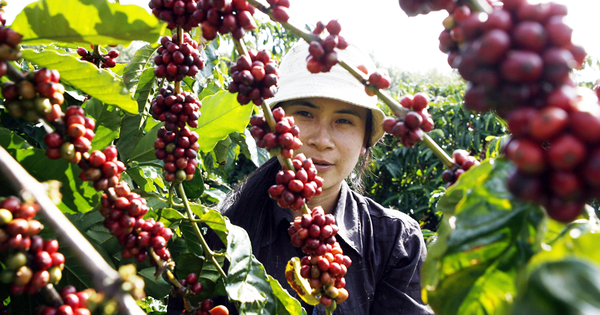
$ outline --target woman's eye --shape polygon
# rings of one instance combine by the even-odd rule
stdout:
[[[311,117],[311,114],[307,111],[297,111],[296,114],[297,115],[304,117]]]
[[[347,124],[352,125],[353,123],[353,122],[347,119],[338,119],[337,122],[343,124]]]

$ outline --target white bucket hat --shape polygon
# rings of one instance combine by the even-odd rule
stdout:
[[[314,74],[307,71],[308,43],[301,41],[293,47],[282,59],[280,65],[280,72],[279,89],[273,98],[266,100],[272,109],[280,102],[291,100],[315,97],[334,99],[369,109],[372,113],[371,135],[369,141],[369,145],[374,145],[385,134],[382,125],[385,115],[377,105],[377,97],[367,95],[362,84],[342,67],[338,65],[334,66],[330,72]],[[345,50],[336,50],[340,59],[355,67],[362,64],[366,66],[369,72],[375,71],[376,66],[369,56],[365,54],[355,46],[349,45]]]

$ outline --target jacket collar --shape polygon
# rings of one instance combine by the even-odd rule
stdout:
[[[360,207],[365,207],[365,203],[361,196],[353,192],[345,181],[343,181],[341,187],[336,207],[333,212],[339,229],[337,236],[338,241],[342,240],[360,256],[362,257],[362,251],[363,247],[362,238],[363,230]],[[275,204],[273,216],[273,224],[270,225],[271,233],[266,234],[270,236],[263,239],[261,247],[268,246],[274,242],[278,234],[277,232],[283,224],[287,228],[294,219],[288,209],[283,209],[276,205],[275,201],[273,201]]]

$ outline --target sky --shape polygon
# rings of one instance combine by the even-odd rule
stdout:
[[[346,39],[371,55],[381,66],[396,67],[400,70],[415,72],[420,71],[425,72],[434,69],[443,73],[452,71],[447,63],[446,55],[438,50],[438,36],[443,29],[442,20],[449,14],[445,12],[434,12],[409,18],[400,8],[397,0],[291,0],[290,15],[290,22],[298,26],[306,24],[314,25],[318,21],[326,22],[332,19],[338,19],[343,28],[341,33]],[[573,42],[583,45],[587,52],[596,59],[600,59],[600,43],[598,31],[600,30],[600,0],[553,0],[565,4],[570,8],[566,21],[573,29]],[[7,16],[7,24],[10,24],[19,11],[34,0],[8,0],[9,4],[6,8]],[[148,0],[121,0],[120,4],[135,4],[148,9]],[[600,79],[600,73],[594,72],[587,74]]]

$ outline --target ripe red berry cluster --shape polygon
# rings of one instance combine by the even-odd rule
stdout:
[[[83,154],[88,152],[91,148],[91,142],[95,135],[93,130],[95,127],[95,121],[91,118],[85,116],[84,108],[74,105],[68,107],[64,115],[59,111],[58,118],[53,120],[60,122],[55,125],[62,126],[57,131],[47,134],[44,139],[45,142],[48,147],[46,151],[47,156],[53,159],[61,158],[73,163],[79,163],[82,159]]]
[[[26,292],[30,294],[34,294],[48,283],[56,284],[62,277],[65,259],[61,253],[57,252],[59,244],[56,240],[44,240],[39,234],[43,228],[42,224],[33,218],[40,209],[39,205],[35,203],[22,203],[18,198],[11,196],[0,202],[0,252],[11,250],[10,253],[4,262],[5,268],[0,274],[0,282],[11,286],[10,290],[13,295],[19,295]]]
[[[400,99],[400,103],[402,106],[411,110],[406,115],[403,121],[392,117],[387,117],[383,122],[383,130],[395,136],[400,138],[403,145],[408,148],[412,148],[416,143],[422,140],[425,133],[430,131],[434,128],[434,123],[430,115],[427,110],[427,105],[429,101],[427,94],[420,92],[413,95],[405,95]]]
[[[447,9],[453,5],[457,0],[399,0],[399,4],[402,10],[409,16],[415,16],[419,14],[427,14],[432,11],[437,11]]]
[[[316,293],[321,295],[320,299],[320,303],[327,307],[331,304],[334,299],[339,304],[348,298],[348,292],[344,288],[346,284],[345,275],[352,262],[348,256],[343,255],[343,251],[335,238],[339,229],[335,223],[335,217],[331,214],[325,214],[321,207],[315,207],[310,214],[305,214],[301,217],[297,217],[291,225],[288,231],[293,245],[297,247],[301,247],[306,256],[301,259],[301,268],[300,272],[301,276],[309,280],[311,288],[318,290]]]
[[[479,165],[480,163],[475,157],[470,155],[468,151],[460,149],[458,149],[453,152],[453,159],[455,164],[459,166],[459,168],[455,170],[446,170],[442,173],[442,177],[443,181],[447,183],[447,186],[454,184],[459,177],[465,172],[468,171],[471,167]]]
[[[173,233],[171,229],[164,226],[163,222],[156,222],[151,218],[145,221],[143,217],[148,211],[146,200],[135,193],[131,192],[129,187],[126,182],[121,182],[114,187],[109,187],[102,196],[100,212],[105,218],[104,225],[111,233],[117,237],[120,245],[126,247],[121,251],[122,255],[125,259],[133,257],[140,262],[145,261],[151,248],[162,260],[168,261],[172,255],[166,247],[167,242],[171,239]]]
[[[89,294],[85,291],[77,292],[76,288],[72,285],[68,285],[61,289],[59,293],[61,297],[64,304],[59,306],[44,306],[38,309],[38,314],[43,315],[67,314],[78,315],[90,315],[91,311],[87,308],[89,299]]]
[[[240,56],[235,65],[231,67],[231,71],[233,82],[230,83],[228,89],[230,93],[238,93],[237,98],[238,102],[243,105],[247,104],[251,101],[256,105],[261,105],[265,100],[273,97],[277,91],[277,85],[279,78],[279,73],[277,64],[270,56],[268,52],[264,51],[255,52],[251,50],[249,53],[250,58],[245,55]]]
[[[201,101],[197,99],[195,94],[183,91],[179,94],[174,94],[174,86],[168,86],[168,87],[160,89],[159,94],[155,97],[151,103],[151,110],[153,118],[165,122],[165,126],[166,130],[175,132],[179,128],[184,128],[186,124],[193,128],[197,128],[200,115],[200,109],[202,105]]]
[[[597,177],[600,173],[600,108],[596,94],[590,91],[580,90],[588,93],[571,103],[572,107],[565,109],[553,106],[536,109],[524,107],[513,111],[509,117],[509,126],[514,135],[505,148],[505,154],[516,166],[516,170],[509,178],[508,183],[509,189],[515,196],[544,205],[550,217],[559,221],[570,222],[580,214],[586,202],[591,198],[597,197],[600,190],[600,182]]]
[[[334,65],[338,63],[337,53],[334,48],[343,49],[347,48],[348,44],[342,36],[338,36],[341,30],[341,26],[337,20],[330,20],[326,26],[323,23],[319,22],[313,32],[315,34],[321,34],[325,28],[326,28],[330,35],[329,35],[324,39],[320,41],[311,41],[309,44],[309,56],[307,60],[307,69],[312,73],[329,72]]]
[[[207,299],[199,303],[195,313],[197,315],[209,315],[212,313],[211,310],[213,307],[213,302],[211,299]]]
[[[21,58],[21,54],[20,50],[18,46],[22,39],[22,35],[16,32],[9,28],[3,27],[5,26],[0,26],[0,78],[6,74],[8,68],[7,67],[6,61],[11,60],[17,60]]]
[[[157,78],[167,78],[168,81],[181,81],[186,76],[194,77],[199,71],[204,68],[204,63],[198,50],[198,43],[192,39],[188,33],[184,33],[182,40],[180,44],[176,33],[172,37],[166,36],[160,39],[162,46],[157,49],[158,54],[154,59],[157,66],[154,71]]]
[[[230,1],[216,0],[199,0],[196,11],[193,16],[201,24],[202,36],[209,41],[215,39],[218,33],[225,34],[231,33],[234,38],[239,40],[244,36],[245,32],[255,29],[257,26],[253,16],[256,9],[245,0],[234,0]]]
[[[203,284],[199,282],[198,281],[198,275],[194,273],[191,273],[186,276],[186,278],[179,281],[182,286],[184,290],[181,294],[189,294],[196,295],[201,293],[203,289]]]
[[[115,59],[119,56],[119,52],[116,50],[110,50],[107,54],[103,55],[96,55],[82,47],[78,47],[77,54],[81,56],[80,60],[87,61],[94,64],[99,65],[100,68],[111,68],[115,67],[116,63]]]
[[[288,8],[289,10],[290,4],[289,0],[267,0],[270,6],[270,10],[272,14],[272,20],[282,23],[287,23],[289,19]]]
[[[64,95],[65,90],[63,85],[59,83],[60,79],[60,75],[57,70],[51,70],[44,68],[26,74],[25,79],[18,82],[6,82],[2,84],[2,95],[5,99],[4,105],[12,116],[16,118],[22,118],[27,121],[31,122],[36,121],[41,117],[50,114],[53,110],[53,105],[61,105],[64,101]]]
[[[503,6],[495,6],[492,14],[477,12],[460,11],[454,14],[454,25],[451,32],[461,48],[459,52],[453,60],[452,64],[470,85],[465,94],[465,107],[477,111],[486,111],[493,108],[504,118],[514,108],[520,106],[544,107],[555,92],[561,90],[563,86],[575,86],[569,77],[570,70],[582,64],[586,54],[581,47],[572,44],[571,39],[572,29],[565,24],[563,19],[567,12],[566,6],[553,3],[531,4],[523,0],[504,1]]]
[[[149,5],[150,9],[152,9],[152,13],[158,18],[168,23],[167,28],[173,29],[180,25],[187,33],[193,28],[199,25],[199,20],[195,19],[194,14],[197,5],[196,0],[150,0]]]
[[[197,156],[197,152],[199,148],[198,140],[199,136],[195,131],[191,131],[186,125],[179,132],[169,131],[165,127],[161,127],[158,132],[158,139],[154,142],[155,153],[158,159],[164,160],[164,177],[167,182],[179,182],[192,179],[198,163]]]
[[[368,84],[380,90],[389,88],[391,85],[391,79],[388,72],[386,68],[378,69],[369,75]],[[370,97],[376,95],[365,85],[365,91]],[[368,71],[364,65],[360,65],[358,68],[365,73],[368,74]]]
[[[88,154],[84,154],[82,159],[78,164],[82,171],[79,176],[83,181],[94,181],[93,187],[99,191],[103,191],[118,184],[121,178],[121,174],[125,169],[125,164],[117,159],[117,149],[113,146],[105,148],[103,151],[96,150]]]
[[[305,204],[309,202],[312,197],[320,195],[322,191],[323,179],[317,175],[317,171],[311,159],[307,159],[303,154],[298,154],[292,161],[295,170],[281,170],[276,176],[276,184],[270,187],[268,191],[271,198],[277,200],[279,206],[283,208],[289,208],[296,211],[301,209]]]
[[[274,154],[273,149],[277,150],[281,150],[280,153],[284,158],[292,158],[294,155],[294,150],[296,150],[302,146],[302,142],[298,139],[299,130],[295,123],[293,117],[285,117],[285,111],[281,108],[277,108],[273,110],[273,116],[276,122],[275,131],[270,130],[269,126],[264,117],[257,115],[252,116],[250,120],[251,127],[250,131],[252,135],[256,140],[257,146],[261,148],[265,148],[270,152]]]
[[[505,148],[505,154],[516,166],[516,170],[508,178],[508,188],[515,196],[544,205],[550,217],[559,221],[568,222],[579,216],[588,198],[598,196],[600,184],[596,177],[600,172],[600,108],[597,95],[588,90],[577,90],[569,75],[572,69],[581,65],[585,56],[584,49],[571,43],[572,30],[562,21],[567,12],[565,5],[550,3],[531,4],[524,0],[505,0],[502,6],[495,6],[490,16],[464,11],[454,13],[455,26],[451,29],[460,35],[458,42],[461,47],[453,63],[463,77],[472,83],[465,94],[465,108],[482,111],[493,109],[506,120],[512,133],[512,139]]]

